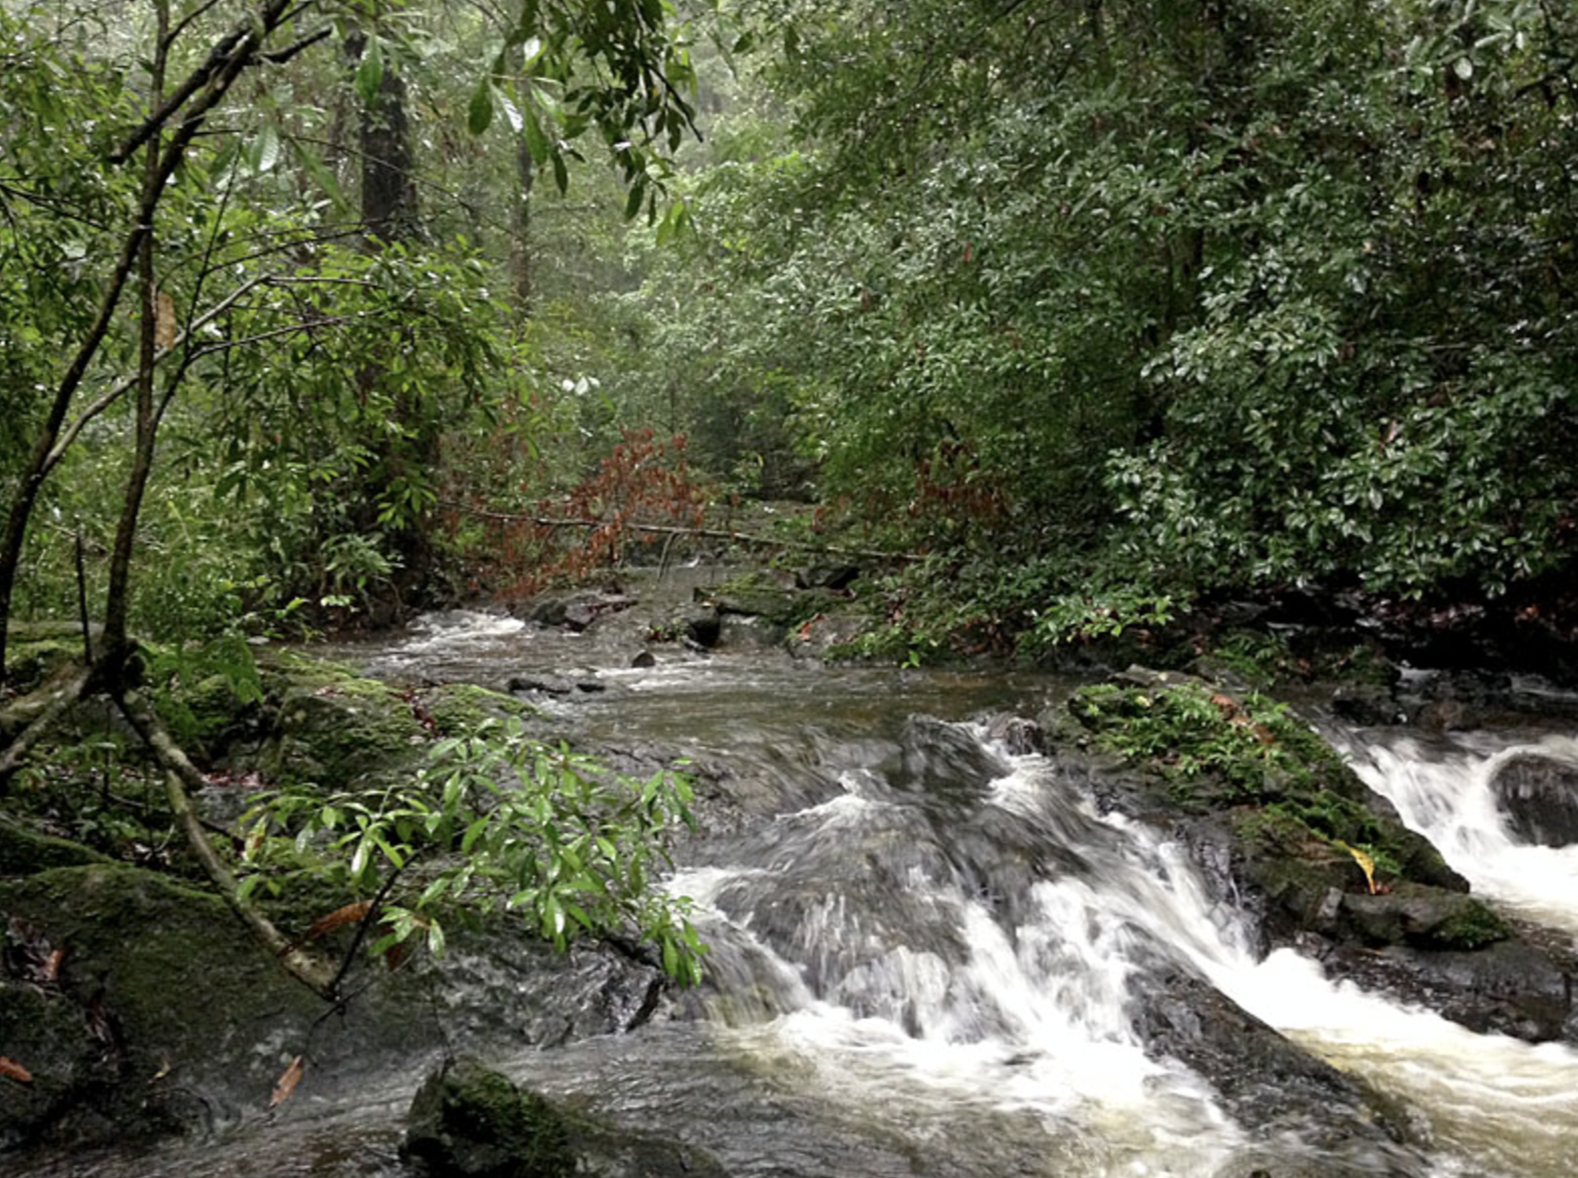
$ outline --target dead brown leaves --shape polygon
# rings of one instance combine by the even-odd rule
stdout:
[[[370,901],[358,901],[343,906],[321,917],[312,924],[305,935],[304,941],[313,941],[339,928],[365,919],[372,907]]]
[[[33,1083],[33,1077],[29,1070],[19,1063],[5,1056],[0,1056],[0,1077],[6,1077],[19,1083],[28,1084]]]
[[[12,916],[8,922],[8,943],[4,952],[4,966],[6,972],[20,981],[36,985],[55,986],[61,982],[61,969],[67,955],[67,948],[53,946],[43,932],[36,926],[21,918]]]
[[[276,1108],[290,1098],[301,1081],[305,1067],[304,1055],[296,1055],[275,1083],[269,1103],[269,1108]]]
[[[1210,698],[1210,702],[1216,707],[1227,722],[1237,726],[1248,728],[1261,745],[1269,746],[1275,743],[1275,736],[1270,730],[1247,714],[1239,703],[1231,697],[1223,693],[1215,693]]]

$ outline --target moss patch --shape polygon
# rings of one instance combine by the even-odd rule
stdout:
[[[756,617],[773,626],[785,628],[796,626],[825,611],[846,604],[848,599],[841,595],[824,589],[799,589],[781,584],[771,572],[759,570],[724,582],[701,595],[721,613]]]
[[[514,716],[524,718],[537,715],[539,711],[534,706],[517,698],[474,685],[457,683],[438,686],[421,692],[421,701],[441,734],[445,736],[462,735],[489,719],[502,719]]]
[[[387,684],[361,677],[354,670],[334,663],[286,656],[274,661],[265,671],[269,736],[258,763],[265,775],[281,785],[310,783],[334,791],[409,763],[413,748],[426,744],[430,734],[407,700]]]
[[[218,898],[148,871],[116,863],[51,869],[0,884],[0,916],[26,919],[65,954],[58,991],[50,995],[48,1035],[28,1043],[35,1055],[26,1065],[60,1098],[58,1109],[31,1111],[0,1102],[0,1135],[22,1136],[43,1130],[60,1109],[69,1106],[73,1117],[89,1119],[64,1131],[102,1137],[109,1125],[130,1135],[168,1131],[167,1107],[181,1094],[210,1086],[255,1092],[260,1103],[283,1063],[277,1053],[247,1050],[281,1025],[306,1026],[321,1010],[321,1002],[287,977]]]
[[[54,868],[111,862],[107,857],[80,843],[31,831],[8,820],[0,819],[0,875],[27,875]]]

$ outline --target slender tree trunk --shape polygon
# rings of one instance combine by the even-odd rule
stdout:
[[[512,202],[510,260],[513,299],[518,319],[524,322],[531,317],[533,294],[533,257],[531,241],[531,199],[535,181],[536,165],[524,135],[516,132],[516,168],[519,187]],[[511,50],[509,67],[525,85],[523,47],[517,46]]]
[[[0,685],[6,680],[5,654],[15,582],[34,507],[53,463],[52,454],[74,399],[113,324],[126,285],[138,263],[142,245],[168,181],[212,109],[221,102],[243,70],[255,61],[265,39],[279,26],[291,8],[291,0],[266,0],[248,21],[214,44],[206,59],[183,82],[169,100],[156,104],[150,116],[113,156],[122,160],[180,115],[179,126],[157,162],[157,184],[145,181],[132,225],[127,232],[100,301],[98,312],[60,380],[0,534]]]
[[[423,235],[415,176],[415,162],[408,117],[406,85],[394,63],[386,58],[372,102],[364,102],[360,117],[361,205],[367,248],[374,253],[393,246],[420,241]],[[438,466],[439,434],[422,406],[412,404],[405,393],[397,391],[393,397],[393,416],[404,429],[403,439],[383,433],[378,449],[379,460],[376,469],[386,486],[411,476],[411,467],[430,469]],[[421,519],[407,519],[387,536],[401,567],[394,581],[399,594],[422,583],[432,562],[427,522]],[[377,527],[379,487],[365,484],[358,491],[357,527],[367,531]],[[355,375],[365,398],[387,378],[382,367],[370,364]],[[356,61],[366,52],[367,34],[358,31],[347,40],[347,56]]]
[[[152,466],[157,424],[154,402],[158,339],[159,304],[154,263],[155,231],[151,214],[146,221],[138,246],[137,271],[140,306],[138,369],[135,390],[135,432],[133,464],[123,497],[122,510],[110,563],[103,638],[100,656],[106,674],[115,679],[128,652],[127,627],[130,593],[130,570],[135,547],[136,532]],[[169,0],[154,0],[157,17],[157,46],[151,65],[151,87],[155,108],[162,102],[168,58]],[[160,173],[162,135],[156,130],[145,145],[143,205],[152,206],[164,181]]]

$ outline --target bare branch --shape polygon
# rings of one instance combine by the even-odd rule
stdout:
[[[617,527],[659,535],[696,537],[727,540],[743,544],[881,561],[916,562],[926,558],[917,554],[858,549],[758,536],[721,529],[643,524],[623,521]],[[438,507],[493,521],[530,525],[552,529],[569,528],[594,529],[611,525],[611,521],[592,519],[566,519],[495,512],[450,501],[439,500]]]

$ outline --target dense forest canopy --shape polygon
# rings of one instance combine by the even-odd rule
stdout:
[[[688,512],[702,492],[819,502],[818,526],[858,527],[879,545],[927,558],[893,587],[908,630],[1057,638],[1098,616],[1143,617],[1206,594],[1316,584],[1421,599],[1527,593],[1569,568],[1574,540],[1575,13],[1551,0],[1054,0],[733,0],[712,4],[404,0],[9,2],[0,7],[0,472],[10,513],[0,565],[0,617],[97,615],[145,634],[205,641],[312,620],[328,625],[526,583],[551,556],[486,522],[560,500],[589,510],[618,464],[664,468],[666,493]]]

